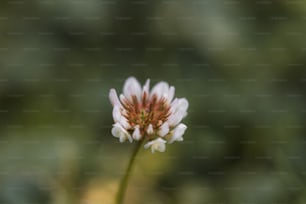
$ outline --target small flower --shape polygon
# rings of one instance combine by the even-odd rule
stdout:
[[[174,130],[173,129],[169,135],[170,136],[168,142],[169,143],[173,143],[175,141],[183,141],[183,137],[182,137],[185,132],[185,131],[187,128],[187,126],[186,125],[181,123],[182,124],[179,124]]]
[[[153,154],[155,151],[164,152],[166,149],[166,143],[172,143],[175,141],[182,141],[187,126],[180,121],[185,117],[186,117],[189,104],[185,98],[174,98],[175,89],[173,86],[169,86],[167,82],[159,82],[150,90],[150,80],[148,79],[143,87],[142,87],[135,77],[129,77],[125,82],[123,89],[123,93],[118,97],[117,93],[115,89],[110,89],[109,96],[110,101],[113,106],[113,112],[112,112],[114,123],[112,130],[112,135],[118,138],[120,142],[128,141],[132,142],[134,140],[147,142],[144,146],[146,149],[150,147]]]
[[[149,124],[149,125],[147,129],[147,133],[148,135],[152,135],[154,132],[154,130],[152,124]]]
[[[126,140],[130,140],[128,141],[132,142],[132,138],[129,133],[129,132],[126,131],[119,123],[115,123],[113,126],[112,131],[111,131],[113,136],[119,138],[120,142],[125,142]]]
[[[166,148],[165,143],[167,142],[164,139],[158,138],[157,139],[150,141],[146,144],[144,146],[145,150],[146,149],[150,147],[151,147],[151,152],[154,153],[155,151],[164,152]]]
[[[132,136],[133,136],[133,139],[138,140],[140,140],[142,136],[140,133],[139,125],[136,125]]]

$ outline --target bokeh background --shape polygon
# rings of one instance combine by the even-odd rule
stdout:
[[[108,100],[108,90],[115,87],[120,93],[125,79],[130,76],[136,76],[143,84],[148,77],[154,83],[163,80],[175,86],[177,97],[186,97],[190,103],[189,114],[184,121],[188,126],[184,142],[168,145],[166,153],[152,154],[148,151],[142,151],[138,158],[127,193],[126,203],[175,204],[277,204],[306,203],[306,140],[305,136],[306,108],[305,98],[306,80],[306,1],[237,0],[83,0],[5,0],[0,3],[0,204],[112,204],[118,183],[126,166],[134,144],[121,144],[110,133],[112,122],[111,112],[112,108]]]

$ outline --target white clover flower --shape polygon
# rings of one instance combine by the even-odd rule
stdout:
[[[118,138],[120,142],[128,141],[132,142],[134,140],[147,142],[144,146],[146,149],[150,147],[153,154],[155,151],[164,152],[166,149],[166,143],[172,143],[175,141],[182,141],[187,126],[180,121],[187,115],[187,111],[189,104],[185,98],[174,98],[175,89],[173,86],[169,86],[167,82],[159,82],[150,90],[150,80],[148,79],[142,88],[140,84],[135,77],[129,77],[125,82],[122,93],[119,98],[115,90],[116,89],[110,89],[109,98],[113,107],[113,119],[115,123],[112,129],[112,135]]]

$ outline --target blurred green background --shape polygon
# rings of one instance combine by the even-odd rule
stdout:
[[[32,0],[4,0],[0,5],[0,204],[112,204],[118,183],[126,166],[134,144],[121,144],[110,133],[112,123],[111,106],[108,100],[108,90],[115,87],[120,94],[125,78],[135,75],[143,84],[148,77],[154,83],[163,80],[176,87],[176,97],[186,97],[190,103],[189,114],[184,121],[188,126],[184,142],[168,145],[166,153],[152,154],[148,151],[142,151],[135,166],[125,203],[172,204],[214,204],[218,203],[247,204],[306,203],[306,140],[305,136],[306,108],[305,98],[306,80],[306,1],[283,1],[261,0],[256,1],[228,0],[113,0]]]

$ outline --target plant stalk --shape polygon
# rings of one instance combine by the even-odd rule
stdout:
[[[125,196],[125,195],[129,181],[136,158],[139,151],[140,150],[143,143],[144,139],[143,140],[138,142],[132,154],[128,164],[127,168],[123,177],[120,183],[118,191],[116,198],[116,204],[123,204]]]

